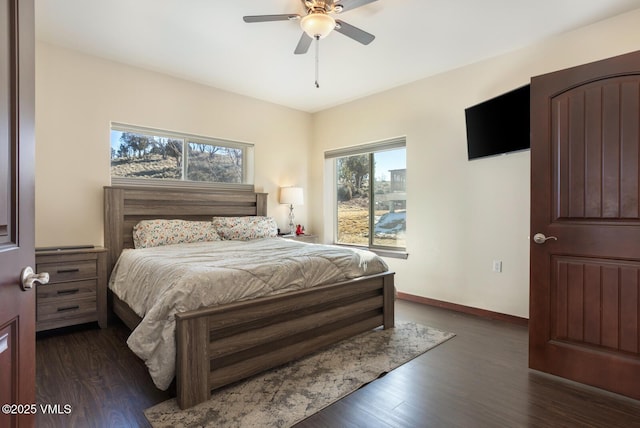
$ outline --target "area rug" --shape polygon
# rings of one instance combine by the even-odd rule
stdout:
[[[394,329],[370,331],[344,341],[297,361],[255,376],[239,383],[215,391],[208,401],[185,410],[180,410],[174,398],[145,410],[145,415],[154,428],[169,427],[177,428],[200,427],[289,427],[310,416],[375,379],[451,338],[454,334],[413,323],[397,322]]]

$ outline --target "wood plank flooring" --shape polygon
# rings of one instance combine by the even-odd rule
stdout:
[[[640,427],[640,402],[593,388],[529,370],[527,366],[527,328],[499,321],[492,321],[439,308],[398,300],[396,314],[397,320],[409,320],[455,333],[456,337],[404,365],[300,423],[296,427],[617,427]],[[125,343],[129,332],[123,324],[115,323],[103,331],[92,325],[39,334],[37,341],[37,396],[39,404],[72,404],[71,414],[37,415],[37,427],[149,427],[142,410],[170,397],[172,392],[157,391],[150,379],[142,362],[130,352]]]

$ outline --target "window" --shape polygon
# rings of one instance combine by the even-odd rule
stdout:
[[[405,138],[400,138],[371,144],[326,152],[325,158],[334,160],[336,209],[335,230],[334,243],[362,246],[378,249],[404,250],[406,231],[406,144]]]
[[[253,189],[252,165],[253,145],[249,144],[173,132],[113,123],[111,127],[111,175],[113,184],[142,184],[158,186],[193,187],[211,186]]]

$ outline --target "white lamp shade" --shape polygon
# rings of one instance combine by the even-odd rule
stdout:
[[[284,187],[280,189],[280,196],[279,201],[281,204],[296,205],[303,205],[304,201],[303,194],[303,189],[300,187]]]
[[[321,39],[327,36],[335,27],[336,23],[333,17],[323,13],[311,13],[301,18],[300,24],[304,32],[312,38],[316,38],[316,36]]]

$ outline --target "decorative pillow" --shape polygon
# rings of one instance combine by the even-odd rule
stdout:
[[[213,217],[213,225],[220,235],[223,240],[249,240],[277,236],[277,223],[272,217],[258,216],[247,216],[245,217]]]
[[[133,240],[135,248],[144,248],[183,243],[214,241],[219,241],[220,237],[210,221],[200,221],[174,220],[154,219],[156,220],[143,220],[136,224],[133,229]]]

